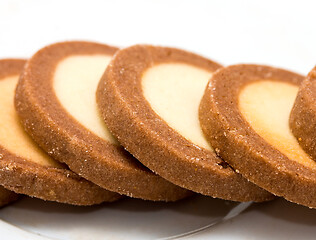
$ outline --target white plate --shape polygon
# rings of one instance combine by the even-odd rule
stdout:
[[[26,231],[54,239],[66,240],[113,239],[127,240],[128,239],[169,239],[189,235],[194,232],[200,232],[221,221],[234,217],[251,204],[249,203],[238,204],[233,202],[210,198],[198,195],[184,200],[173,203],[157,203],[127,198],[114,203],[110,203],[89,207],[78,207],[50,202],[46,202],[36,199],[26,198],[0,210],[0,219],[1,219]]]
[[[253,204],[236,217],[232,217],[243,210],[249,203],[238,205],[228,201],[216,200],[206,197],[199,196],[179,202],[169,204],[145,202],[139,200],[127,199],[111,204],[104,204],[97,207],[76,207],[27,198],[0,210],[0,228],[1,232],[0,239],[12,240],[21,239],[31,240],[66,239],[76,240],[95,239],[113,240],[138,239],[153,239],[192,230],[196,230],[211,223],[212,226],[186,238],[186,239],[229,240],[235,240],[254,239],[258,240],[273,239],[284,239],[289,240],[304,239],[315,239],[316,210],[311,209],[288,202],[282,199],[277,199],[268,203]],[[229,212],[224,222],[218,222],[220,215]],[[212,225],[215,221],[219,224]],[[228,210],[235,206],[232,211]]]

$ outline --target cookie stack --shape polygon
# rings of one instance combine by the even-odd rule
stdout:
[[[253,201],[258,202],[271,200],[276,195],[309,207],[316,207],[315,195],[316,175],[314,132],[316,125],[316,111],[314,103],[316,99],[315,70],[306,78],[291,72],[266,66],[250,65],[239,65],[224,67],[213,61],[189,52],[172,48],[137,45],[122,49],[92,42],[63,42],[47,46],[36,53],[28,60],[0,60],[0,67],[0,108],[2,112],[0,142],[0,185],[9,190],[46,200],[78,205],[89,205],[118,200],[124,196],[154,201],[176,201],[196,193],[233,201]],[[0,194],[5,199],[14,199],[17,195],[5,189],[6,193]],[[290,113],[300,85],[300,90],[290,118]]]

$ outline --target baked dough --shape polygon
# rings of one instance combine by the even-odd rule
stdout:
[[[249,182],[231,169],[227,164],[217,157],[209,144],[205,140],[198,123],[198,106],[209,77],[222,66],[216,63],[195,54],[176,49],[141,45],[137,45],[117,51],[100,82],[97,93],[97,103],[108,127],[121,144],[147,167],[173,183],[196,192],[215,197],[237,201],[262,201],[271,199],[272,195]]]
[[[235,169],[252,182],[276,195],[281,196],[290,201],[310,207],[316,207],[316,164],[303,150],[291,132],[289,126],[289,117],[299,86],[303,80],[302,76],[285,70],[259,65],[236,65],[223,68],[215,73],[211,79],[202,99],[199,113],[202,129],[211,144],[217,149],[217,153]]]
[[[293,133],[298,140],[302,148],[311,156],[314,161],[316,161],[316,68],[315,66],[301,85],[290,116],[290,126]]]
[[[1,186],[0,187],[0,207],[2,207],[8,204],[17,200],[18,198],[19,200],[19,195],[12,191],[8,190]]]
[[[95,92],[99,81],[106,67],[117,48],[101,44],[86,42],[64,42],[48,46],[38,51],[29,61],[22,75],[17,89],[16,100],[16,107],[26,130],[40,146],[54,158],[67,164],[71,170],[92,182],[106,189],[132,197],[156,201],[173,201],[184,198],[192,193],[169,182],[147,169],[120,146],[107,129],[99,114],[95,99]]]
[[[24,131],[19,121],[18,116],[14,108],[14,100],[15,88],[20,74],[25,63],[25,60],[0,60],[0,112],[1,116],[0,121],[1,128],[0,129],[0,184],[12,191],[47,200],[78,205],[88,205],[97,204],[106,201],[110,202],[119,199],[120,195],[105,190],[79,177],[79,176],[68,170],[61,164],[51,158],[38,147]]]

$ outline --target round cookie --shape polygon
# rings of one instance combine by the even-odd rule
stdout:
[[[290,201],[310,207],[316,208],[316,164],[302,149],[290,130],[289,125],[289,117],[299,86],[303,80],[303,76],[284,70],[266,66],[252,65],[236,65],[224,68],[216,72],[211,79],[202,99],[199,112],[199,117],[203,131],[210,142],[215,148],[218,155],[226,161],[235,169],[252,182],[276,195],[281,196]]]
[[[86,42],[64,42],[48,46],[40,50],[28,61],[17,88],[16,99],[16,107],[26,130],[43,149],[56,159],[67,164],[71,170],[98,185],[109,190],[137,198],[156,201],[175,201],[191,195],[192,193],[169,182],[147,169],[127,152],[118,143],[109,132],[98,111],[95,99],[95,94],[98,83],[106,67],[117,48],[101,44]]]
[[[110,192],[99,187],[89,182],[68,170],[62,165],[52,159],[39,148],[24,131],[20,123],[14,108],[14,100],[15,88],[18,81],[19,75],[23,69],[25,62],[24,60],[0,60],[0,112],[1,116],[0,121],[0,184],[12,191],[47,200],[54,201],[76,205],[88,205],[97,204],[106,201],[110,202],[121,198],[119,194]]]
[[[136,45],[117,52],[100,81],[97,93],[97,103],[108,127],[121,144],[145,165],[155,172],[173,183],[196,192],[215,197],[237,201],[264,201],[272,198],[271,194],[249,182],[231,169],[227,164],[217,157],[211,147],[204,138],[198,123],[198,106],[204,90],[209,78],[213,72],[222,66],[216,63],[195,54],[172,48],[167,48],[142,45]]]
[[[316,68],[315,66],[301,85],[290,116],[290,127],[294,135],[298,140],[302,148],[316,161]]]
[[[16,201],[19,197],[19,195],[14,192],[8,190],[1,186],[0,187],[0,207],[2,207],[14,201]]]

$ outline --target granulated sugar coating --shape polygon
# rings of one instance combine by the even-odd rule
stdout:
[[[212,145],[220,150],[218,154],[250,181],[276,195],[281,196],[290,201],[314,208],[316,207],[316,177],[315,173],[316,163],[302,149],[290,130],[289,125],[289,117],[298,89],[304,78],[300,75],[284,70],[266,66],[254,65],[235,65],[220,69],[214,74],[211,80],[212,84],[206,90],[201,102],[199,116],[203,132]]]
[[[0,122],[1,126],[0,133],[0,153],[1,157],[0,164],[0,184],[13,191],[46,200],[54,201],[76,205],[89,205],[98,204],[106,201],[110,202],[121,198],[120,194],[113,193],[103,189],[89,182],[70,171],[64,166],[51,158],[40,149],[24,131],[14,107],[14,98],[15,88],[18,81],[19,75],[23,69],[25,62],[24,60],[0,60],[0,109],[1,117]],[[32,127],[35,125],[28,124]]]
[[[105,189],[132,197],[156,201],[175,201],[193,194],[192,193],[165,180],[145,167],[120,146],[116,139],[111,135],[99,114],[95,98],[95,93],[98,83],[112,56],[119,49],[105,45],[88,42],[64,42],[48,46],[38,51],[28,62],[24,71],[17,89],[16,102],[16,107],[26,130],[39,145],[55,159],[67,164],[72,171]]]
[[[293,133],[298,140],[300,144],[305,151],[310,154],[314,161],[316,161],[316,67],[314,67],[307,77],[303,82],[300,88],[293,107],[290,117],[290,126]]]
[[[180,186],[196,192],[214,197],[237,201],[263,201],[272,199],[273,195],[251,183],[225,164],[215,153],[204,137],[199,126],[198,115],[199,102],[209,79],[212,75],[221,65],[195,54],[172,48],[167,48],[142,45],[137,45],[117,51],[100,82],[97,93],[97,99],[98,105],[107,125],[113,134],[124,147],[146,166],[169,181]]]

